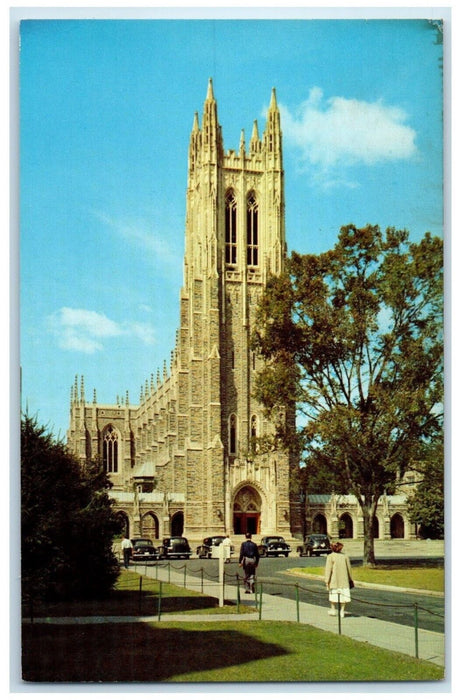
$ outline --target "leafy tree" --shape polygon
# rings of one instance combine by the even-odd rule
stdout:
[[[276,439],[297,450],[308,483],[314,473],[318,484],[338,493],[351,493],[356,496],[364,516],[364,561],[371,565],[375,563],[372,524],[379,498],[385,492],[392,493],[396,482],[415,461],[421,458],[427,445],[438,432],[442,421],[443,371],[443,304],[442,241],[428,233],[417,243],[410,242],[408,232],[389,228],[383,236],[378,227],[369,225],[360,229],[351,224],[342,228],[333,250],[317,255],[303,255],[293,252],[283,275],[270,278],[260,303],[256,320],[253,346],[266,361],[258,374],[255,394],[277,426]],[[281,405],[291,406],[294,401],[297,407],[296,431],[277,419]]]
[[[118,575],[118,563],[112,552],[112,538],[120,529],[120,523],[112,510],[108,490],[110,483],[100,465],[93,463],[82,464],[43,427],[39,427],[36,420],[26,415],[21,422],[21,512],[22,590],[24,599],[65,599],[102,596],[111,588]]]
[[[419,526],[419,534],[424,537],[439,539],[444,537],[444,473],[443,468],[444,460],[443,437],[442,435],[429,446],[424,462],[418,467],[422,473],[422,478],[416,489],[415,493],[408,499],[408,513],[411,521]]]

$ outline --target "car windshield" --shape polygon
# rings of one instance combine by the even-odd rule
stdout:
[[[312,539],[317,540],[327,540],[328,538],[326,535],[318,534],[312,536]]]
[[[267,540],[269,542],[284,542],[284,538],[283,537],[275,536],[271,536],[273,537],[268,537]]]
[[[140,540],[135,540],[134,546],[152,546],[152,541],[148,539],[144,539]]]

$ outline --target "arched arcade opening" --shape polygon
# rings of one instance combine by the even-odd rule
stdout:
[[[338,525],[339,531],[339,537],[342,539],[353,538],[353,521],[351,516],[347,513],[344,513],[340,516]]]
[[[327,534],[327,522],[326,517],[322,514],[318,513],[314,518],[312,522],[312,532],[318,534]]]
[[[401,514],[395,513],[391,518],[390,524],[391,538],[404,538],[405,532],[404,520]]]
[[[159,522],[157,516],[152,512],[148,512],[142,516],[141,521],[141,533],[143,537],[146,537],[154,540],[159,538]]]

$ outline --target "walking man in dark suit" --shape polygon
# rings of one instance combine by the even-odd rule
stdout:
[[[251,539],[251,533],[247,532],[245,541],[241,545],[239,559],[239,566],[244,568],[244,577],[245,593],[249,594],[255,590],[255,574],[259,561],[259,554],[257,546]]]

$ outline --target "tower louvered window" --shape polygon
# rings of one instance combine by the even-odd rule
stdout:
[[[258,435],[257,416],[253,415],[250,422],[250,439],[251,449],[254,451],[258,451],[257,437]]]
[[[112,426],[109,426],[105,432],[103,440],[103,465],[106,472],[113,473],[118,472],[118,436],[115,430]]]
[[[258,205],[254,193],[249,193],[247,200],[247,265],[252,266],[258,266]]]
[[[237,420],[235,414],[231,414],[229,421],[229,454],[236,454],[237,450]]]
[[[234,193],[231,189],[226,195],[225,206],[225,258],[226,264],[235,265],[237,261],[237,207]]]

